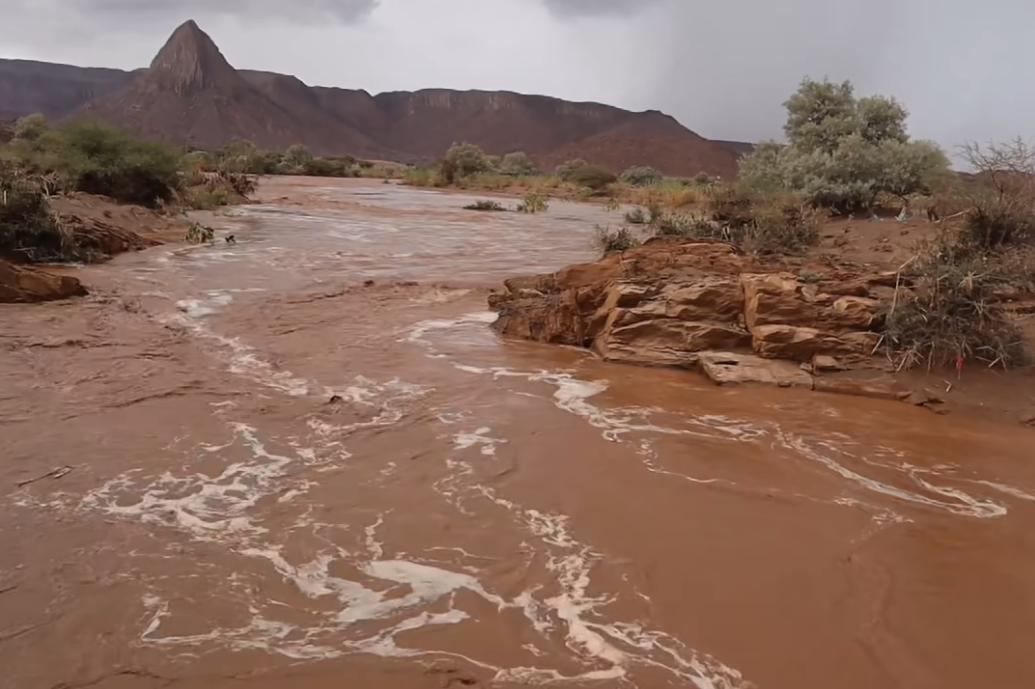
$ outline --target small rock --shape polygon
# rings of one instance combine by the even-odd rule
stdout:
[[[916,406],[928,407],[943,405],[945,401],[942,397],[934,393],[928,389],[922,389],[924,390],[914,391],[907,396],[905,400]]]
[[[827,355],[816,354],[813,358],[812,363],[812,370],[817,373],[843,371],[847,369],[837,358]]]
[[[898,389],[893,378],[872,378],[868,379],[832,378],[816,377],[814,389],[819,392],[824,392],[896,401],[900,399],[903,391]]]
[[[802,370],[791,362],[767,360],[755,355],[708,351],[700,353],[698,361],[706,376],[718,385],[741,384],[750,383],[774,385],[781,387],[798,387],[811,388],[813,383],[812,376]]]
[[[340,404],[344,402],[344,398],[342,396],[335,394],[329,400],[328,404]]]

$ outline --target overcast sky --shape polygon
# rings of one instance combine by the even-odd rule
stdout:
[[[310,84],[362,88],[373,92],[430,87],[504,89],[599,101],[637,110],[663,109],[706,137],[751,140],[779,136],[783,120],[782,103],[804,75],[853,80],[859,92],[893,94],[911,110],[911,133],[952,147],[969,139],[1035,138],[1035,89],[1027,69],[1035,63],[1035,42],[1028,36],[1035,23],[1035,0],[609,0],[0,0],[0,56],[132,69],[147,64],[175,26],[189,17],[197,20],[235,66],[292,73]]]

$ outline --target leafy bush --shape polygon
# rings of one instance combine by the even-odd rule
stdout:
[[[303,170],[313,161],[313,155],[304,145],[298,144],[294,144],[286,149],[282,158],[282,162],[284,165],[294,169]]]
[[[415,167],[406,169],[404,176],[404,183],[411,186],[420,187],[435,187],[442,186],[443,182],[437,171],[426,168]]]
[[[492,171],[492,165],[490,159],[481,148],[472,144],[462,143],[453,145],[447,152],[441,164],[440,173],[446,184],[452,184],[461,179],[483,172]]]
[[[160,144],[141,141],[101,123],[79,121],[56,128],[39,131],[11,143],[7,154],[28,172],[53,178],[56,187],[104,195],[126,202],[154,206],[171,200],[179,186],[179,157],[172,149]]]
[[[572,181],[572,176],[576,170],[586,167],[589,165],[584,159],[574,159],[565,162],[557,166],[554,173],[556,177],[557,177],[564,181]]]
[[[179,185],[179,159],[173,150],[161,144],[142,141],[102,124],[90,122],[79,122],[68,125],[61,130],[59,158],[56,164],[57,171],[65,175],[79,191],[108,196],[125,202],[151,206],[170,201]]]
[[[647,223],[647,217],[642,208],[637,207],[625,213],[624,218],[627,224],[642,225]]]
[[[332,177],[353,177],[357,175],[353,167],[353,160],[345,158],[332,158],[314,157],[303,168],[304,174],[311,176]]]
[[[889,193],[904,198],[915,193],[928,193],[948,175],[948,159],[935,143],[910,140],[905,130],[906,110],[893,99],[878,97],[856,99],[850,82],[838,84],[806,80],[786,104],[788,117],[785,129],[789,144],[785,146],[772,142],[763,143],[741,161],[739,179],[741,186],[754,192],[790,191],[803,194],[812,203],[846,214],[870,208],[879,193]]]
[[[549,207],[548,198],[546,195],[535,192],[530,192],[524,197],[523,201],[518,207],[518,211],[524,213],[533,214],[547,211]]]
[[[598,226],[596,227],[595,243],[602,252],[606,255],[611,253],[627,251],[641,245],[641,242],[636,238],[628,228],[623,227],[615,230]]]
[[[528,155],[523,152],[518,151],[504,155],[499,164],[498,169],[501,174],[511,176],[530,176],[539,174],[538,168]]]
[[[22,141],[36,141],[42,137],[47,131],[49,127],[48,121],[44,115],[36,113],[18,119],[14,127],[14,139]]]
[[[904,277],[914,285],[903,297],[897,293],[893,304],[885,318],[883,345],[899,370],[924,365],[930,370],[960,359],[964,362],[979,359],[990,366],[1008,367],[1024,360],[1021,334],[997,304],[996,291],[1005,285],[1014,285],[1015,279],[998,255],[986,253],[976,246],[949,240],[943,237],[923,250]]]
[[[488,212],[501,212],[506,211],[506,208],[496,201],[488,200],[480,200],[463,207],[464,209],[469,210]]]
[[[612,172],[601,167],[587,164],[573,169],[565,180],[587,188],[594,192],[600,192],[618,179]]]
[[[655,168],[647,166],[634,166],[623,171],[619,177],[619,181],[635,186],[649,186],[658,184],[662,182],[664,178],[663,174]]]

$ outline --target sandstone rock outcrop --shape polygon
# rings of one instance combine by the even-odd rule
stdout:
[[[835,273],[803,277],[768,266],[738,253],[731,245],[701,242],[675,243],[654,242],[628,252],[610,255],[595,263],[572,266],[553,274],[512,279],[505,283],[505,291],[490,296],[490,306],[501,314],[496,326],[501,333],[526,339],[591,348],[604,360],[647,365],[698,368],[719,385],[755,382],[791,387],[860,389],[871,396],[893,396],[894,392],[866,388],[867,384],[819,385],[816,380],[865,363],[878,345],[886,276]]]
[[[36,268],[16,265],[0,260],[0,303],[38,302],[55,300],[84,295],[88,293],[77,278],[56,275]]]

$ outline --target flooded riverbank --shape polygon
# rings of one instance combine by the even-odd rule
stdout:
[[[685,372],[606,365],[581,351],[500,340],[488,327],[485,293],[507,276],[551,270],[593,257],[593,226],[610,220],[603,208],[557,202],[544,216],[463,212],[467,197],[357,181],[277,180],[264,187],[261,204],[240,208],[221,228],[237,235],[237,246],[159,247],[79,271],[93,294],[86,301],[0,307],[0,431],[3,441],[0,553],[0,687],[190,687],[322,687],[563,686],[870,688],[1027,687],[1035,670],[1029,651],[1035,640],[1035,470],[1030,430],[943,417],[894,403],[781,390],[717,388]]]

